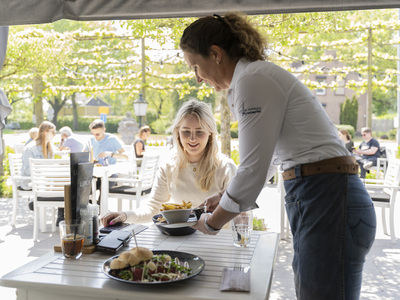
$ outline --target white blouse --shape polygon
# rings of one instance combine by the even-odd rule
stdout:
[[[171,160],[160,166],[157,172],[157,176],[152,189],[149,202],[145,202],[144,206],[134,211],[127,211],[127,221],[133,223],[150,222],[152,217],[160,212],[163,202],[182,204],[184,199],[185,202],[191,201],[193,208],[197,207],[209,197],[227,188],[230,181],[236,173],[236,165],[231,159],[220,153],[221,166],[216,171],[214,178],[214,183],[208,191],[204,191],[194,183],[196,174],[193,169],[198,166],[195,164],[189,164],[179,171],[175,184],[174,185],[173,170],[175,163]]]
[[[276,166],[281,165],[281,170],[286,170],[296,165],[314,162],[334,157],[350,155],[339,139],[337,130],[328,117],[320,102],[305,85],[289,72],[272,63],[265,61],[252,62],[242,59],[237,63],[228,93],[228,102],[231,110],[238,121],[240,165],[220,203],[221,207],[230,212],[238,212],[248,210],[256,207],[255,201],[267,180],[276,172]]]

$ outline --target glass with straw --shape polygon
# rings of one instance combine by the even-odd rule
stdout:
[[[86,223],[82,220],[73,220],[69,221],[61,221],[59,224],[60,235],[63,255],[67,258],[75,259],[79,259],[81,257],[83,248],[84,240],[84,236]]]

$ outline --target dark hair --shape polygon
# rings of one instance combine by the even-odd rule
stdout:
[[[98,119],[94,120],[89,126],[89,129],[92,129],[105,128],[105,126],[104,122],[100,119]]]
[[[216,15],[216,17],[210,16],[204,17],[197,20],[188,26],[184,31],[180,41],[180,47],[183,51],[187,51],[207,57],[210,55],[210,46],[216,45],[223,49],[233,61],[237,61],[241,58],[244,57],[251,61],[261,60],[265,60],[267,57],[264,50],[267,45],[266,41],[258,31],[249,23],[244,15],[232,12],[227,14],[223,17]]]

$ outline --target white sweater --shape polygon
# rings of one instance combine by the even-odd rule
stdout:
[[[176,184],[172,184],[172,171],[175,164],[171,160],[158,168],[157,176],[152,189],[149,201],[144,203],[144,205],[135,211],[127,211],[127,221],[133,223],[150,222],[152,217],[160,212],[163,203],[175,203],[182,204],[183,200],[191,202],[194,209],[209,197],[227,188],[230,181],[236,173],[236,166],[233,161],[222,154],[220,154],[221,165],[217,170],[214,177],[214,183],[208,191],[203,191],[195,183],[195,177],[196,173],[192,169],[198,165],[194,164],[189,164],[184,168],[179,171]]]

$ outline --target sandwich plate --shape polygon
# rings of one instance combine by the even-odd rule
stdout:
[[[203,259],[195,255],[188,253],[175,251],[163,250],[152,251],[154,255],[161,254],[165,254],[170,255],[172,259],[177,257],[182,263],[186,261],[189,265],[192,270],[191,274],[190,274],[185,278],[175,280],[155,282],[144,282],[132,281],[123,279],[110,275],[110,264],[112,260],[118,257],[118,255],[112,257],[105,261],[102,268],[103,273],[109,277],[115,280],[127,283],[139,285],[153,285],[173,283],[189,279],[201,273],[204,268],[205,264]]]

